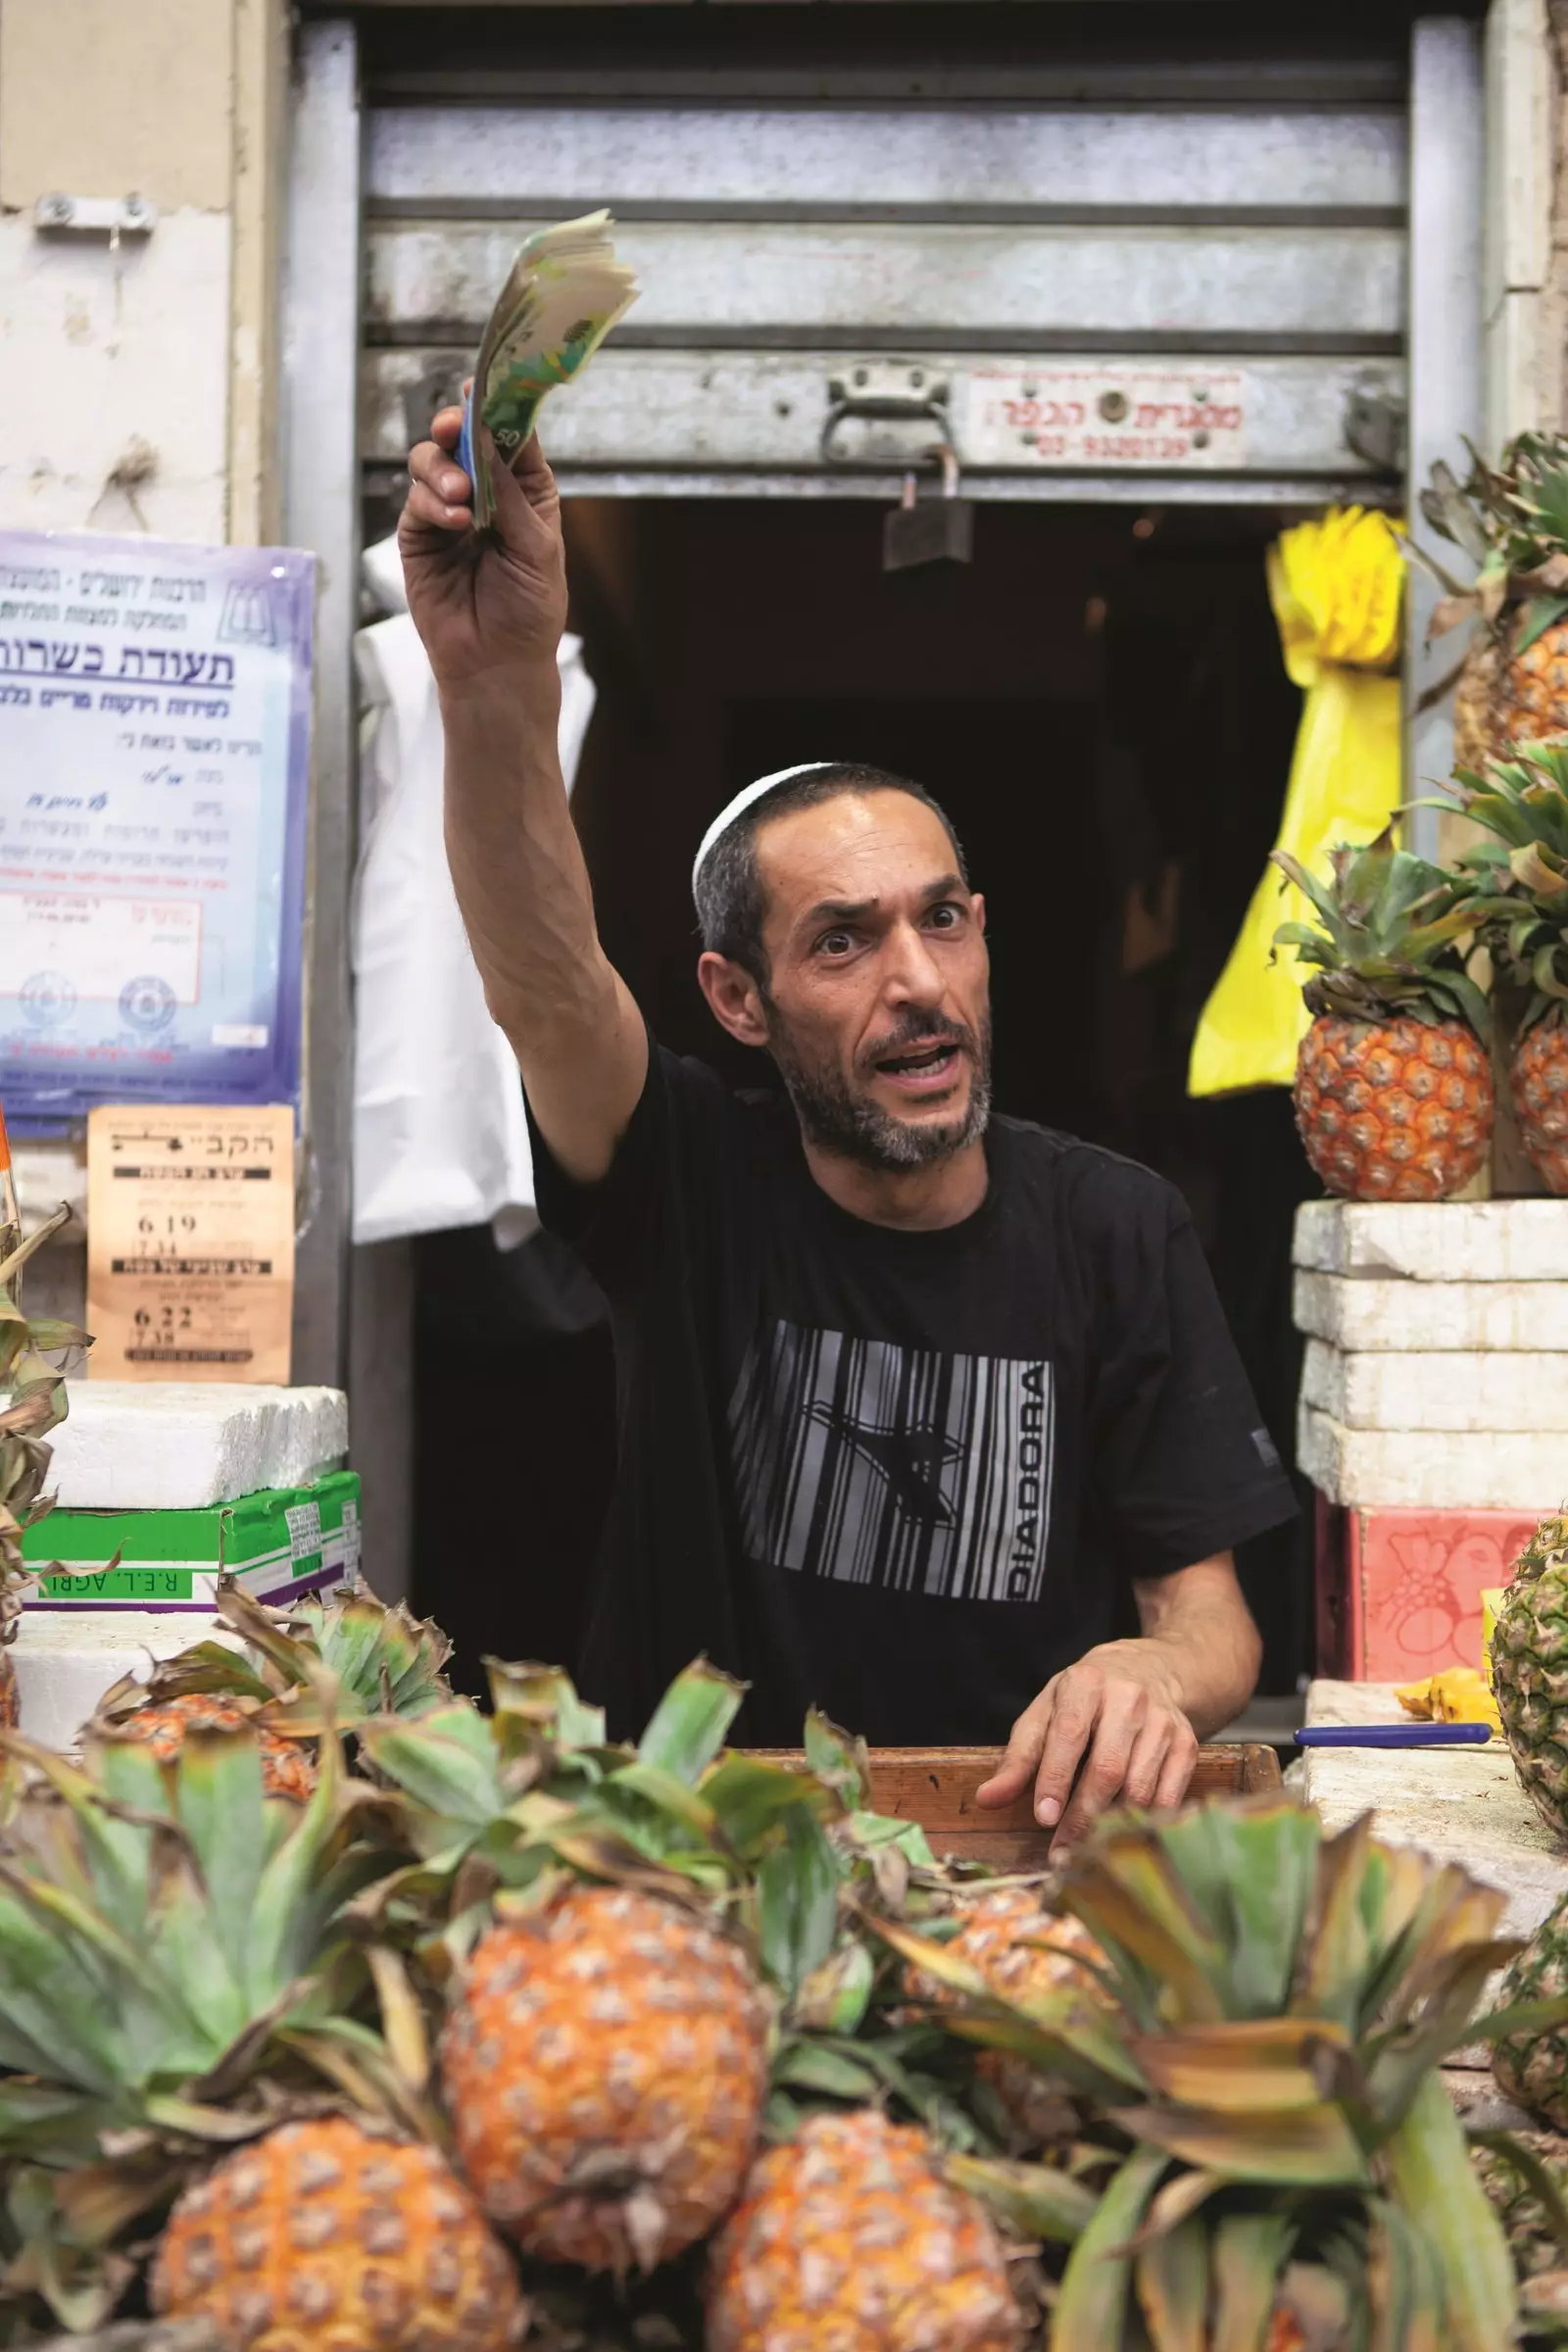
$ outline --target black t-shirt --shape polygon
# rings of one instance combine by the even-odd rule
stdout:
[[[1110,1635],[1118,1585],[1178,1570],[1289,1518],[1295,1501],[1250,1395],[1189,1216],[1175,1189],[1141,1166],[1064,1135],[998,1116],[988,1132],[989,1193],[973,1216],[942,1231],[906,1232],[872,1225],[840,1209],[812,1180],[788,1099],[734,1096],[702,1064],[652,1048],[647,1085],[608,1177],[593,1188],[571,1184],[533,1132],[540,1216],[581,1254],[611,1300],[617,1363],[619,1448],[580,1680],[620,1736],[638,1731],[667,1681],[700,1651],[752,1685],[736,1736],[756,1743],[796,1744],[809,1704],[879,1744],[998,1743],[1051,1675]]]

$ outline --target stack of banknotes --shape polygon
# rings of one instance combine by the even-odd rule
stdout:
[[[533,430],[539,406],[549,391],[575,376],[639,294],[632,270],[616,257],[610,233],[613,224],[609,211],[602,210],[534,233],[520,247],[487,323],[474,372],[473,389],[466,405],[458,459],[472,479],[475,526],[485,528],[494,514],[491,462],[508,466]]]

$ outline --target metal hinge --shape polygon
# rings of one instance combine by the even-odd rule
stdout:
[[[822,428],[820,450],[826,464],[888,463],[890,451],[881,447],[847,455],[834,445],[840,426],[850,418],[888,423],[934,422],[943,441],[950,440],[948,406],[950,389],[947,378],[922,362],[869,359],[856,362],[828,382],[828,413]]]

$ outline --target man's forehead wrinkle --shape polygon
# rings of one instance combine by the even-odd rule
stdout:
[[[816,901],[796,919],[803,922],[812,922],[823,919],[854,920],[876,912],[883,905],[882,893],[874,893],[857,900],[828,897]],[[938,900],[962,887],[960,877],[951,872],[933,879],[909,894],[918,905]]]

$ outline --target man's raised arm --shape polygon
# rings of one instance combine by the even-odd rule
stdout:
[[[567,610],[559,493],[536,440],[529,440],[511,472],[497,466],[495,530],[473,531],[468,478],[454,462],[462,412],[451,408],[434,417],[431,438],[411,454],[412,486],[398,533],[411,612],[432,664],[445,734],[445,838],[454,886],[492,1015],[514,1050],[537,1125],[564,1173],[582,1183],[604,1177],[641,1093],[647,1069],[646,1032],[634,1000],[600,946],[586,868],[569,812],[558,756],[560,686],[557,657]]]

